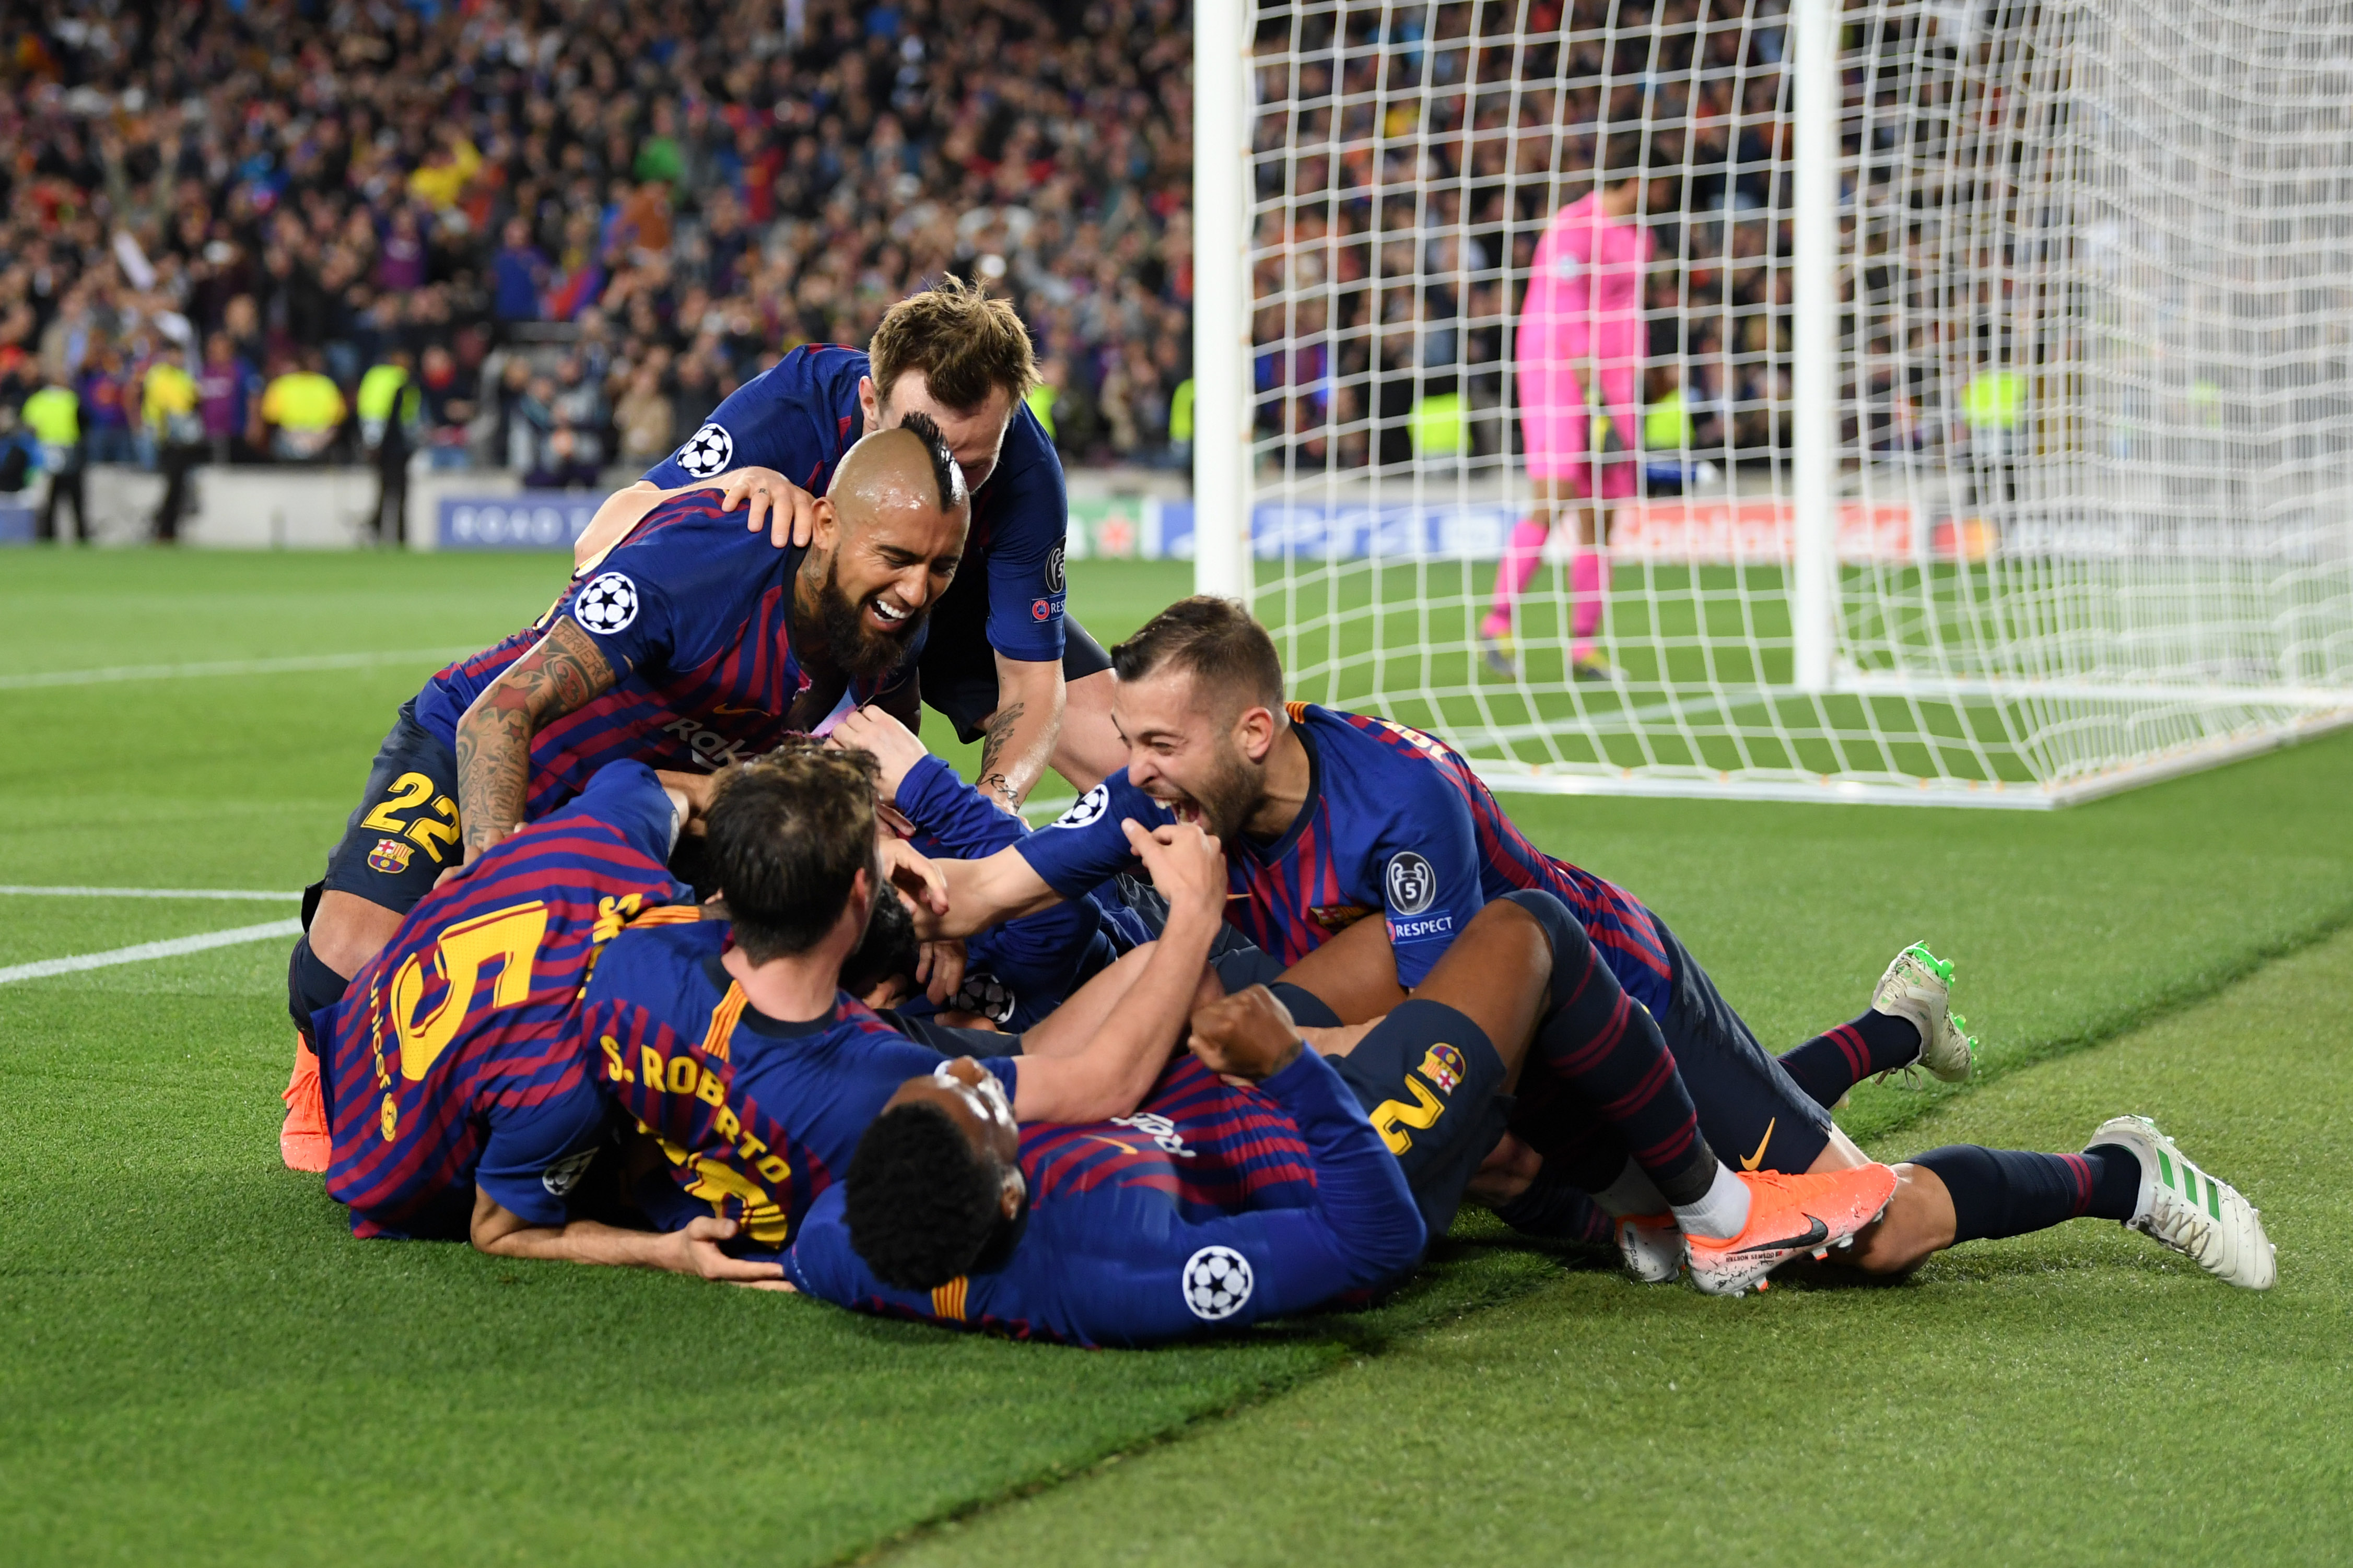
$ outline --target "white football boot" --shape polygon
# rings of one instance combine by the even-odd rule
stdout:
[[[2253,1289],[2269,1289],[2277,1279],[2275,1247],[2269,1242],[2257,1211],[2236,1189],[2195,1167],[2150,1119],[2124,1115],[2101,1124],[2085,1147],[2116,1144],[2131,1150],[2140,1163],[2141,1183],[2135,1215],[2125,1224],[2196,1261],[2206,1271],[2232,1284]]]
[[[1910,1021],[1920,1034],[1924,1045],[1915,1063],[1940,1080],[1958,1083],[1972,1073],[1977,1041],[1965,1033],[1965,1020],[1951,1011],[1949,997],[1954,964],[1936,958],[1923,943],[1915,943],[1899,953],[1887,968],[1873,995],[1872,1009]]]
[[[1616,1240],[1628,1273],[1638,1281],[1655,1285],[1674,1280],[1686,1262],[1685,1238],[1671,1214],[1620,1216],[1613,1224]]]

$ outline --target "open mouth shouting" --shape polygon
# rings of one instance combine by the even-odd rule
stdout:
[[[886,634],[896,635],[903,631],[910,624],[913,616],[913,610],[894,604],[884,595],[878,594],[867,600],[864,608],[872,626]]]

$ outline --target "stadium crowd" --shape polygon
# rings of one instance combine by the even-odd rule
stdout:
[[[0,406],[26,411],[23,465],[71,426],[85,462],[397,460],[421,446],[438,465],[506,467],[542,485],[585,485],[672,450],[731,390],[801,342],[864,342],[883,308],[927,279],[955,271],[1012,299],[1037,339],[1045,384],[1034,400],[1068,459],[1182,465],[1191,437],[1190,36],[1186,0],[713,0],[604,6],[579,0],[252,0],[186,8],[107,3],[16,9],[1,25]],[[1261,13],[1254,237],[1259,432],[1293,466],[1351,468],[1446,453],[1507,461],[1516,448],[1508,337],[1530,257],[1553,206],[1576,195],[1610,132],[1640,127],[1652,180],[1646,444],[1758,457],[1781,444],[1788,388],[1788,132],[1783,0],[1463,4],[1428,7],[1302,5]],[[1882,387],[1874,445],[1915,440],[1935,386]]]
[[[1162,459],[1189,353],[1189,41],[1179,0],[797,0],[792,4],[381,3],[249,0],[193,8],[111,4],[16,9],[0,25],[0,402],[50,433],[73,429],[85,461],[352,459],[385,439],[424,446],[438,463],[508,466],[545,483],[587,483],[605,466],[644,466],[670,451],[733,388],[803,341],[864,342],[882,310],[925,278],[956,270],[1017,300],[1039,345],[1057,438],[1077,458]]]

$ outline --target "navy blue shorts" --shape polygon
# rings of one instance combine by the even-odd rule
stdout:
[[[1432,1241],[1446,1235],[1468,1184],[1504,1131],[1511,1101],[1503,1093],[1507,1069],[1488,1038],[1467,1016],[1436,1002],[1409,999],[1388,1014],[1348,1055],[1329,1058],[1400,1163]]]
[[[1665,1041],[1694,1102],[1702,1131],[1721,1160],[1740,1170],[1805,1173],[1828,1145],[1833,1123],[1828,1111],[1805,1092],[1761,1044],[1681,942],[1661,923],[1657,928],[1672,966],[1672,992],[1666,1017],[1659,1020]]]
[[[976,609],[958,605],[955,591],[966,581],[960,576],[934,611],[918,662],[920,700],[949,720],[960,742],[970,743],[981,739],[986,721],[997,710],[999,689],[995,655],[986,637],[987,594],[976,595]],[[1110,656],[1075,618],[1065,617],[1062,666],[1066,684],[1111,668]],[[986,574],[975,571],[972,581],[982,582]]]
[[[322,889],[348,893],[404,915],[428,893],[441,874],[462,860],[455,760],[451,748],[417,721],[413,700],[404,703],[372,764],[361,803],[350,815],[343,835],[331,851]]]

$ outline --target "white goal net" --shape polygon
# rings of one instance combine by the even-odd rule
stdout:
[[[2353,0],[1197,0],[1198,149],[1200,583],[1249,595],[1280,640],[1297,696],[1423,724],[1461,748],[1499,787],[2051,805],[2226,758],[2353,719]]]

